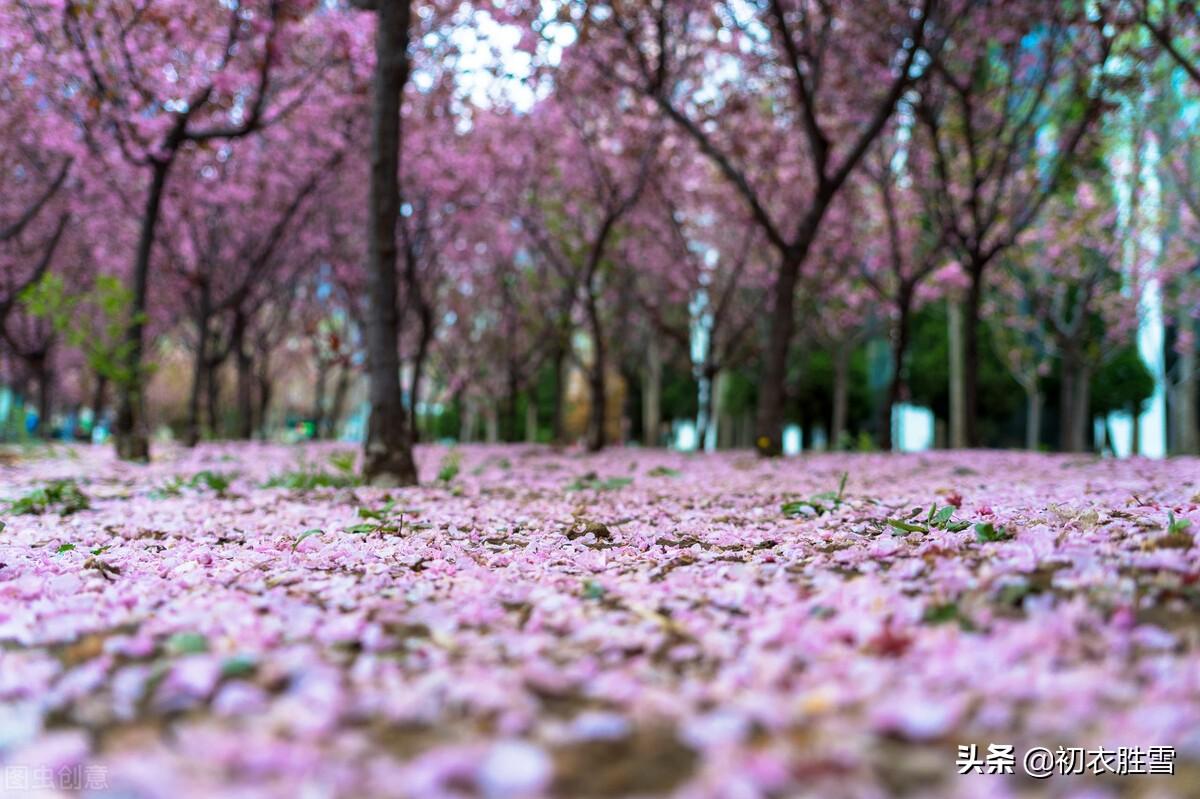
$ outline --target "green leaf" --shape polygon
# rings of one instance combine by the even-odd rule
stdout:
[[[974,524],[974,528],[978,541],[986,543],[1007,540],[1012,538],[1012,533],[1003,527],[997,528],[990,522],[983,522]]]
[[[56,554],[59,554],[75,550],[77,546],[72,543],[65,543],[57,547]]]
[[[954,602],[928,606],[923,614],[922,620],[927,623],[935,625],[954,621],[959,618],[959,606]]]
[[[256,659],[250,655],[236,655],[227,659],[222,663],[221,670],[221,676],[227,678],[234,678],[247,676],[254,673],[258,665]]]
[[[344,528],[345,532],[355,534],[368,534],[376,531],[380,529],[380,525],[363,523]]]
[[[916,532],[926,533],[929,532],[928,528],[924,525],[907,522],[903,520],[889,518],[886,523],[898,532],[893,533],[898,535]]]
[[[931,525],[945,529],[947,524],[951,521],[955,508],[952,506],[946,506],[937,511],[931,518]]]
[[[305,531],[298,535],[292,545],[292,551],[294,552],[302,541],[310,537],[323,534],[324,530],[313,528]]]
[[[175,634],[167,641],[166,648],[169,653],[177,655],[203,653],[208,651],[209,645],[206,637],[200,633],[189,632]]]
[[[597,582],[589,580],[585,582],[583,592],[584,599],[601,599],[606,593],[606,589]]]

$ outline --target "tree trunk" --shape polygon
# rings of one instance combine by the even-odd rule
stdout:
[[[503,437],[505,441],[512,442],[519,441],[517,413],[519,390],[516,369],[514,364],[510,363],[508,370],[506,392],[504,404]]]
[[[566,348],[561,345],[555,349],[553,357],[553,379],[554,386],[552,432],[553,440],[556,445],[565,445],[565,372]]]
[[[204,387],[205,370],[208,360],[208,329],[210,296],[208,287],[205,283],[201,288],[201,297],[195,320],[197,340],[192,372],[192,379],[187,409],[186,426],[183,444],[189,448],[197,446],[201,436],[200,423],[201,399]]]
[[[663,367],[660,343],[656,336],[651,336],[648,345],[644,372],[642,400],[643,404],[643,432],[644,444],[649,447],[656,447],[660,445],[662,375]]]
[[[265,439],[267,435],[268,417],[273,391],[270,370],[269,354],[265,351],[260,350],[259,355],[256,379],[258,387],[257,409],[251,426],[257,430],[260,438]]]
[[[468,400],[463,403],[463,410],[460,421],[459,443],[467,443],[473,440],[477,425],[477,412],[476,403],[472,400]]]
[[[1186,454],[1191,455],[1200,454],[1200,438],[1197,433],[1197,398],[1196,351],[1194,346],[1179,356],[1179,366],[1180,378],[1173,390],[1173,406],[1175,410],[1175,419],[1174,454]]]
[[[491,444],[499,443],[500,437],[499,411],[494,404],[488,404],[484,411],[485,433],[486,443]]]
[[[1060,404],[1062,415],[1062,449],[1066,452],[1077,453],[1087,450],[1087,426],[1089,421],[1090,389],[1090,376],[1088,368],[1080,362],[1077,356],[1064,354],[1062,365],[1061,391]]]
[[[396,225],[400,208],[398,174],[401,146],[401,102],[409,71],[407,52],[412,0],[394,0],[378,3],[372,124],[368,278],[369,317],[366,329],[370,411],[363,460],[364,476],[370,484],[390,487],[414,484],[417,480],[408,415],[402,400],[398,346],[399,324],[396,302],[397,288],[396,268],[397,256]]]
[[[962,321],[963,393],[963,431],[965,438],[965,446],[976,448],[982,445],[979,427],[979,396],[978,391],[979,369],[979,332],[983,282],[983,265],[979,264],[972,267],[970,285],[968,290],[964,317]]]
[[[106,390],[107,390],[107,378],[97,373],[95,377],[96,381],[91,402],[92,418],[92,432],[99,425],[104,411]]]
[[[316,367],[316,376],[313,403],[311,414],[313,421],[314,438],[323,438],[324,434],[326,414],[326,398],[329,374],[331,367],[330,362],[318,356]]]
[[[895,409],[903,400],[905,395],[904,368],[904,360],[908,347],[910,316],[912,297],[907,289],[902,288],[897,297],[897,315],[891,343],[892,371],[887,400],[881,409],[878,427],[878,447],[884,451],[891,451],[893,447],[893,429],[892,420]]]
[[[526,443],[536,443],[538,439],[538,409],[536,393],[531,389],[526,392],[525,423],[525,439]]]
[[[1043,399],[1035,377],[1032,381],[1028,381],[1025,386],[1027,406],[1025,445],[1027,450],[1036,452],[1039,448]]]
[[[590,289],[586,305],[593,342],[593,357],[589,372],[590,412],[587,435],[587,449],[591,452],[597,452],[603,449],[607,442],[606,420],[607,415],[606,376],[607,356],[597,301],[593,291]]]
[[[344,416],[346,399],[349,393],[352,371],[348,363],[343,363],[340,367],[331,405],[326,417],[326,428],[323,433],[323,438],[330,439],[337,438],[339,425]]]
[[[144,330],[146,316],[149,272],[156,227],[159,220],[162,196],[172,160],[159,160],[152,163],[151,178],[142,219],[133,271],[133,288],[129,322],[126,334],[128,350],[125,366],[128,374],[119,389],[119,403],[114,428],[117,456],[123,460],[148,461],[150,456],[148,431],[145,417],[143,376]]]
[[[795,289],[804,252],[783,254],[772,300],[766,346],[763,359],[756,420],[756,448],[760,455],[775,456],[782,454],[782,431],[784,415],[785,383],[787,363],[794,325]]]
[[[249,440],[253,437],[254,429],[253,391],[252,378],[252,357],[246,346],[245,337],[245,322],[244,315],[237,313],[234,320],[233,337],[233,351],[235,359],[236,379],[236,398],[237,418],[236,437],[242,440]]]
[[[418,404],[428,356],[434,333],[431,315],[424,304],[419,315],[421,324],[417,350],[414,357],[409,407],[410,419],[410,428],[413,442],[418,441]]]
[[[1141,452],[1141,407],[1137,404],[1133,404],[1130,409],[1131,423],[1131,435],[1130,452],[1131,456],[1138,456]]]
[[[48,439],[52,438],[51,411],[51,403],[53,378],[50,371],[48,353],[42,352],[33,359],[34,368],[37,384],[37,412],[38,416],[37,429],[38,436],[43,439]]]
[[[697,450],[702,451],[708,451],[715,448],[716,443],[713,436],[715,428],[715,402],[717,371],[715,367],[710,364],[705,364],[701,370],[699,384],[699,404],[697,426]]]
[[[830,450],[841,451],[847,449],[847,429],[848,411],[850,347],[846,344],[839,344],[833,353],[834,357],[833,407],[830,440]]]
[[[949,325],[949,412],[949,445],[951,449],[962,449],[968,445],[966,371],[964,337],[964,312],[961,304],[953,299],[948,299]]]
[[[206,415],[208,422],[208,433],[211,438],[219,437],[221,433],[220,414],[220,393],[221,389],[220,368],[224,359],[210,358],[206,365],[205,390]]]

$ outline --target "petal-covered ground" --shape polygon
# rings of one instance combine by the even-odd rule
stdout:
[[[767,462],[744,453],[701,456],[628,449],[592,456],[527,447],[422,448],[424,486],[388,492],[355,486],[348,448],[240,445],[164,451],[150,466],[119,464],[103,449],[10,452],[0,464],[0,741],[6,791],[13,795],[78,787],[120,797],[578,797],[1199,796],[1200,783],[1200,460],[1109,460],[996,452],[815,456]],[[1032,747],[1174,748],[1174,775],[1025,776],[1021,755]],[[1015,774],[959,774],[959,747],[975,744],[983,759],[990,743],[1014,746]]]

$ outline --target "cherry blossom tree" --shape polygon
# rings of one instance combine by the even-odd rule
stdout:
[[[866,6],[792,0],[766,0],[748,3],[663,2],[564,4],[564,17],[577,26],[607,78],[642,92],[679,131],[690,138],[738,192],[777,258],[759,391],[756,443],[762,454],[779,454],[781,445],[785,373],[795,320],[795,297],[801,271],[831,203],[884,129],[900,98],[924,75],[923,65],[936,53],[958,14],[953,3],[884,1]]]
[[[930,167],[919,172],[926,211],[971,281],[965,300],[961,373],[966,406],[965,419],[951,419],[952,446],[978,446],[978,395],[979,331],[986,271],[991,263],[1031,225],[1069,167],[1073,157],[1105,109],[1105,70],[1114,46],[1115,31],[1102,6],[1095,17],[1085,3],[1014,3],[974,5],[959,35],[949,43],[934,66],[935,79],[927,84],[916,106],[918,146],[925,149]],[[1046,133],[1052,119],[1054,144],[1047,154]]]

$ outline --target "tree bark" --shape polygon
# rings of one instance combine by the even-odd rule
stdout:
[[[1197,397],[1196,352],[1194,346],[1189,351],[1180,355],[1178,360],[1180,377],[1172,392],[1175,419],[1174,454],[1200,454],[1200,438],[1197,434]]]
[[[499,422],[499,412],[494,404],[489,404],[484,410],[485,431],[486,443],[491,444],[499,443],[500,439]]]
[[[887,400],[881,409],[878,427],[878,447],[884,451],[891,451],[893,447],[893,428],[892,421],[895,408],[904,400],[905,392],[904,361],[907,351],[910,332],[909,328],[912,298],[911,291],[902,287],[897,299],[897,317],[893,331],[891,352],[892,358],[892,371]]]
[[[401,102],[409,71],[408,50],[411,0],[395,0],[378,4],[372,124],[368,278],[369,315],[366,335],[370,406],[363,460],[364,475],[369,484],[390,487],[415,484],[417,480],[408,415],[402,400],[398,346],[399,330],[396,265],[397,257],[396,224],[400,208],[399,169],[401,146]]]
[[[1062,364],[1062,371],[1060,405],[1062,416],[1062,449],[1066,452],[1077,453],[1087,450],[1087,427],[1090,417],[1089,411],[1090,401],[1090,369],[1080,362],[1078,357],[1064,353]]]
[[[314,438],[323,438],[326,422],[326,397],[329,373],[331,368],[331,363],[319,357],[317,359],[313,403],[311,414],[313,418]]]
[[[419,316],[420,320],[420,332],[417,349],[414,357],[409,407],[411,436],[414,442],[418,440],[418,404],[426,366],[434,332],[431,312],[426,305],[422,305]]]
[[[962,324],[963,358],[963,419],[965,446],[974,448],[982,446],[979,427],[979,395],[978,391],[979,371],[979,332],[984,268],[981,264],[971,268],[971,281],[968,289]]]
[[[526,443],[536,443],[538,439],[538,408],[536,394],[533,390],[527,390],[526,395],[525,420],[524,424],[525,428],[525,439]]]
[[[220,373],[220,368],[223,363],[223,358],[212,357],[206,364],[206,373],[204,382],[205,393],[206,416],[208,423],[208,433],[211,439],[221,436],[220,401],[221,384]]]
[[[326,416],[326,425],[322,435],[326,439],[333,439],[337,438],[339,426],[344,416],[346,399],[349,393],[352,371],[348,363],[343,363],[340,367],[334,389],[333,398],[328,412]]]
[[[1043,399],[1041,392],[1037,386],[1036,379],[1025,386],[1027,410],[1025,444],[1027,450],[1036,452],[1039,448]]]
[[[134,264],[132,300],[126,338],[129,346],[125,366],[127,373],[119,388],[119,402],[114,428],[117,456],[123,460],[148,462],[150,456],[148,431],[145,417],[144,396],[144,378],[142,366],[149,275],[152,251],[166,180],[174,155],[172,150],[172,158],[154,161],[151,168],[151,180],[146,199]]]
[[[554,389],[552,431],[554,443],[561,446],[565,444],[565,372],[566,348],[560,344],[555,350],[553,356],[553,375]]]
[[[591,452],[597,452],[603,449],[607,442],[606,418],[607,414],[606,377],[607,355],[597,301],[594,293],[589,286],[589,294],[586,305],[592,337],[593,355],[589,373],[590,409],[587,437],[587,449]]]
[[[252,357],[246,346],[245,337],[245,321],[243,313],[235,313],[233,332],[233,349],[236,371],[236,396],[237,418],[236,437],[242,440],[249,440],[253,437],[254,423],[252,368]]]
[[[97,373],[95,376],[96,381],[91,402],[92,420],[92,431],[100,424],[104,409],[107,384],[107,378]]]
[[[268,353],[260,350],[258,359],[256,381],[258,387],[257,408],[251,426],[258,431],[260,438],[265,439],[267,434],[268,417],[273,390],[270,374],[270,363]]]
[[[951,449],[962,449],[968,445],[967,421],[967,401],[964,329],[964,313],[961,303],[951,298],[947,300],[949,323],[949,406],[949,445]]]
[[[707,451],[716,447],[716,440],[710,441],[715,425],[715,416],[717,381],[717,369],[711,364],[705,364],[701,370],[699,385],[699,408],[697,428],[697,450],[702,451]]]
[[[660,445],[662,375],[663,369],[661,346],[657,337],[651,336],[648,345],[644,372],[642,400],[643,404],[643,430],[644,444],[649,447],[656,447]]]
[[[189,448],[197,446],[201,436],[200,427],[201,396],[203,391],[205,372],[208,361],[208,326],[210,311],[210,294],[207,282],[201,286],[200,301],[196,316],[196,331],[197,339],[193,367],[192,382],[189,395],[184,441],[184,445]]]
[[[53,377],[49,368],[49,360],[48,353],[44,351],[33,357],[32,362],[37,384],[37,412],[38,416],[37,429],[38,436],[43,439],[48,439],[52,438],[51,413],[51,405]]]
[[[760,455],[777,456],[782,454],[782,431],[784,415],[784,395],[787,361],[794,328],[795,289],[804,253],[788,253],[783,256],[773,294],[765,352],[764,352],[756,420],[756,448]]]
[[[833,354],[834,358],[834,370],[832,422],[830,436],[830,449],[836,451],[842,451],[846,449],[848,409],[849,368],[850,347],[844,344],[836,346]]]

